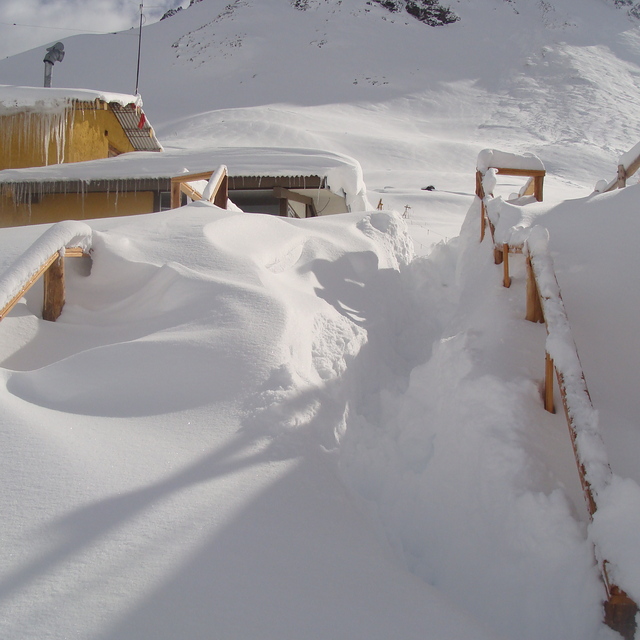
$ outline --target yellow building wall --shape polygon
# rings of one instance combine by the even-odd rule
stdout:
[[[0,169],[32,167],[41,166],[63,162],[75,162],[105,158],[109,157],[110,145],[118,154],[134,150],[119,121],[105,103],[82,103],[66,109],[50,112],[22,112],[0,116]]]
[[[118,153],[130,152],[135,150],[125,133],[119,121],[111,110],[84,110],[76,109],[70,133],[65,146],[65,162],[76,162],[109,157],[109,148],[112,147]]]
[[[84,220],[98,218],[133,215],[154,212],[154,192],[123,192],[118,194],[110,193],[64,194],[56,194],[44,195],[38,204],[24,205],[15,205],[13,199],[7,196],[0,196],[0,227],[8,227],[57,222],[64,220]]]

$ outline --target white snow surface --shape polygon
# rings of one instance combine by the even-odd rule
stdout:
[[[203,203],[160,214],[91,222],[94,265],[68,260],[66,307],[56,324],[40,320],[41,290],[34,288],[0,325],[1,466],[0,636],[11,638],[279,638],[478,638],[608,640],[618,637],[602,624],[603,588],[592,549],[610,561],[614,580],[639,600],[638,544],[640,375],[636,251],[639,230],[637,178],[623,191],[591,195],[593,183],[614,177],[619,157],[640,139],[640,32],[627,13],[602,0],[460,0],[450,4],[462,20],[433,30],[403,13],[391,14],[375,3],[309,0],[307,11],[296,10],[288,0],[205,0],[143,31],[142,91],[147,112],[165,146],[185,155],[218,147],[323,149],[359,160],[371,203],[393,209],[298,221],[220,210]],[[524,256],[511,257],[512,287],[504,289],[489,237],[479,244],[479,203],[473,196],[476,157],[483,148],[537,156],[546,168],[545,202],[521,206],[496,200],[502,237],[514,242],[536,225],[546,228],[554,270],[613,476],[599,496],[601,507],[589,524],[564,416],[543,411],[540,394],[547,337],[544,326],[525,322]],[[134,80],[135,37],[125,34],[65,39],[66,58],[54,71],[54,83],[128,93]],[[20,85],[41,83],[41,49],[0,61],[0,81]],[[28,227],[0,231],[0,274],[47,229]],[[518,192],[522,179],[496,176],[495,196]]]
[[[521,154],[510,153],[493,149],[484,149],[478,155],[476,163],[476,167],[480,172],[485,173],[491,168],[504,168],[524,170],[545,170],[544,164],[538,157],[530,153]]]

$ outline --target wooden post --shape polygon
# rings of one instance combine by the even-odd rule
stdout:
[[[503,287],[509,288],[511,284],[511,280],[509,270],[509,247],[508,243],[504,243],[502,248],[503,264]]]
[[[545,410],[551,413],[555,413],[553,380],[555,371],[553,360],[548,353],[546,353],[545,362],[545,371],[544,394],[544,406]]]
[[[534,177],[534,196],[537,201],[542,202],[543,198],[543,193],[544,175],[538,175]]]
[[[181,185],[180,181],[172,180],[171,185],[171,209],[179,208],[181,203]]]
[[[214,199],[213,204],[223,209],[227,209],[228,193],[228,177],[225,171],[224,176],[216,193]]]
[[[626,185],[627,173],[624,165],[619,165],[617,172],[617,189],[624,188]]]
[[[57,258],[44,273],[44,298],[42,315],[44,320],[55,321],[60,315],[65,302],[64,279],[64,260],[58,251]]]
[[[628,597],[626,593],[614,585],[610,587],[607,584],[608,598],[604,603],[605,622],[608,626],[616,631],[626,640],[633,640],[636,634],[636,615],[638,612],[638,608],[635,602]],[[605,567],[605,576],[606,574],[606,565]]]
[[[531,258],[527,256],[526,265],[527,276],[526,289],[526,319],[532,322],[544,322],[544,317],[542,307],[533,269],[531,262]]]
[[[485,220],[484,191],[482,184],[482,174],[478,169],[476,172],[476,194],[479,198],[481,203],[481,215],[480,222],[481,226],[480,231],[480,241],[482,242],[484,238],[485,232]]]

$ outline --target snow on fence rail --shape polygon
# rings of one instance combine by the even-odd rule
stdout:
[[[489,149],[485,149],[478,154],[476,177],[476,193],[481,201],[481,241],[484,237],[487,215],[486,202],[493,198],[493,193],[496,183],[495,175],[523,176],[529,178],[524,188],[519,195],[533,195],[536,201],[542,201],[544,179],[546,172],[543,163],[533,154],[520,155]]]
[[[80,257],[87,254],[91,247],[92,231],[89,226],[81,222],[65,221],[52,226],[27,249],[0,278],[0,321],[4,318],[40,277],[44,275],[44,288],[43,319],[53,321],[59,317],[65,302],[64,285],[64,257]]]
[[[226,165],[222,165],[214,172],[211,171],[197,174],[185,174],[171,179],[171,208],[179,208],[181,199],[181,193],[185,193],[189,197],[194,200],[206,200],[223,209],[227,209],[228,193],[228,173]],[[195,183],[205,180],[209,181],[201,193],[197,190]]]
[[[609,192],[626,186],[627,179],[640,169],[640,143],[637,143],[634,147],[620,156],[618,160],[617,175],[611,182],[607,183],[603,180],[596,185],[596,192]]]
[[[503,285],[510,288],[509,254],[523,254],[526,258],[526,319],[533,322],[544,322],[547,330],[543,402],[546,410],[554,413],[553,378],[555,372],[561,396],[582,486],[591,520],[599,506],[599,498],[611,484],[613,476],[599,430],[597,413],[592,404],[562,298],[548,245],[549,237],[548,230],[542,226],[524,227],[520,226],[501,231],[501,238],[497,238],[496,231],[502,202],[492,197],[496,172],[506,175],[528,175],[540,180],[538,201],[542,199],[542,183],[544,168],[536,156],[517,156],[485,149],[478,157],[476,180],[476,193],[481,201],[481,242],[484,238],[486,225],[490,228],[494,247],[495,264],[503,263]],[[628,640],[632,640],[635,635],[638,605],[610,579],[610,564],[596,548],[607,596],[604,606],[606,623]],[[509,162],[513,162],[514,168],[499,166]]]

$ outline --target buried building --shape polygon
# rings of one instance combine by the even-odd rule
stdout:
[[[79,220],[157,212],[200,199],[209,179],[222,164],[228,168],[226,187],[229,201],[244,211],[302,218],[367,209],[369,205],[359,163],[347,156],[314,150],[300,149],[235,147],[168,151],[161,153],[127,153],[115,157],[83,162],[0,171],[0,227],[54,222],[66,219]],[[226,209],[227,201],[225,197],[218,205]]]

